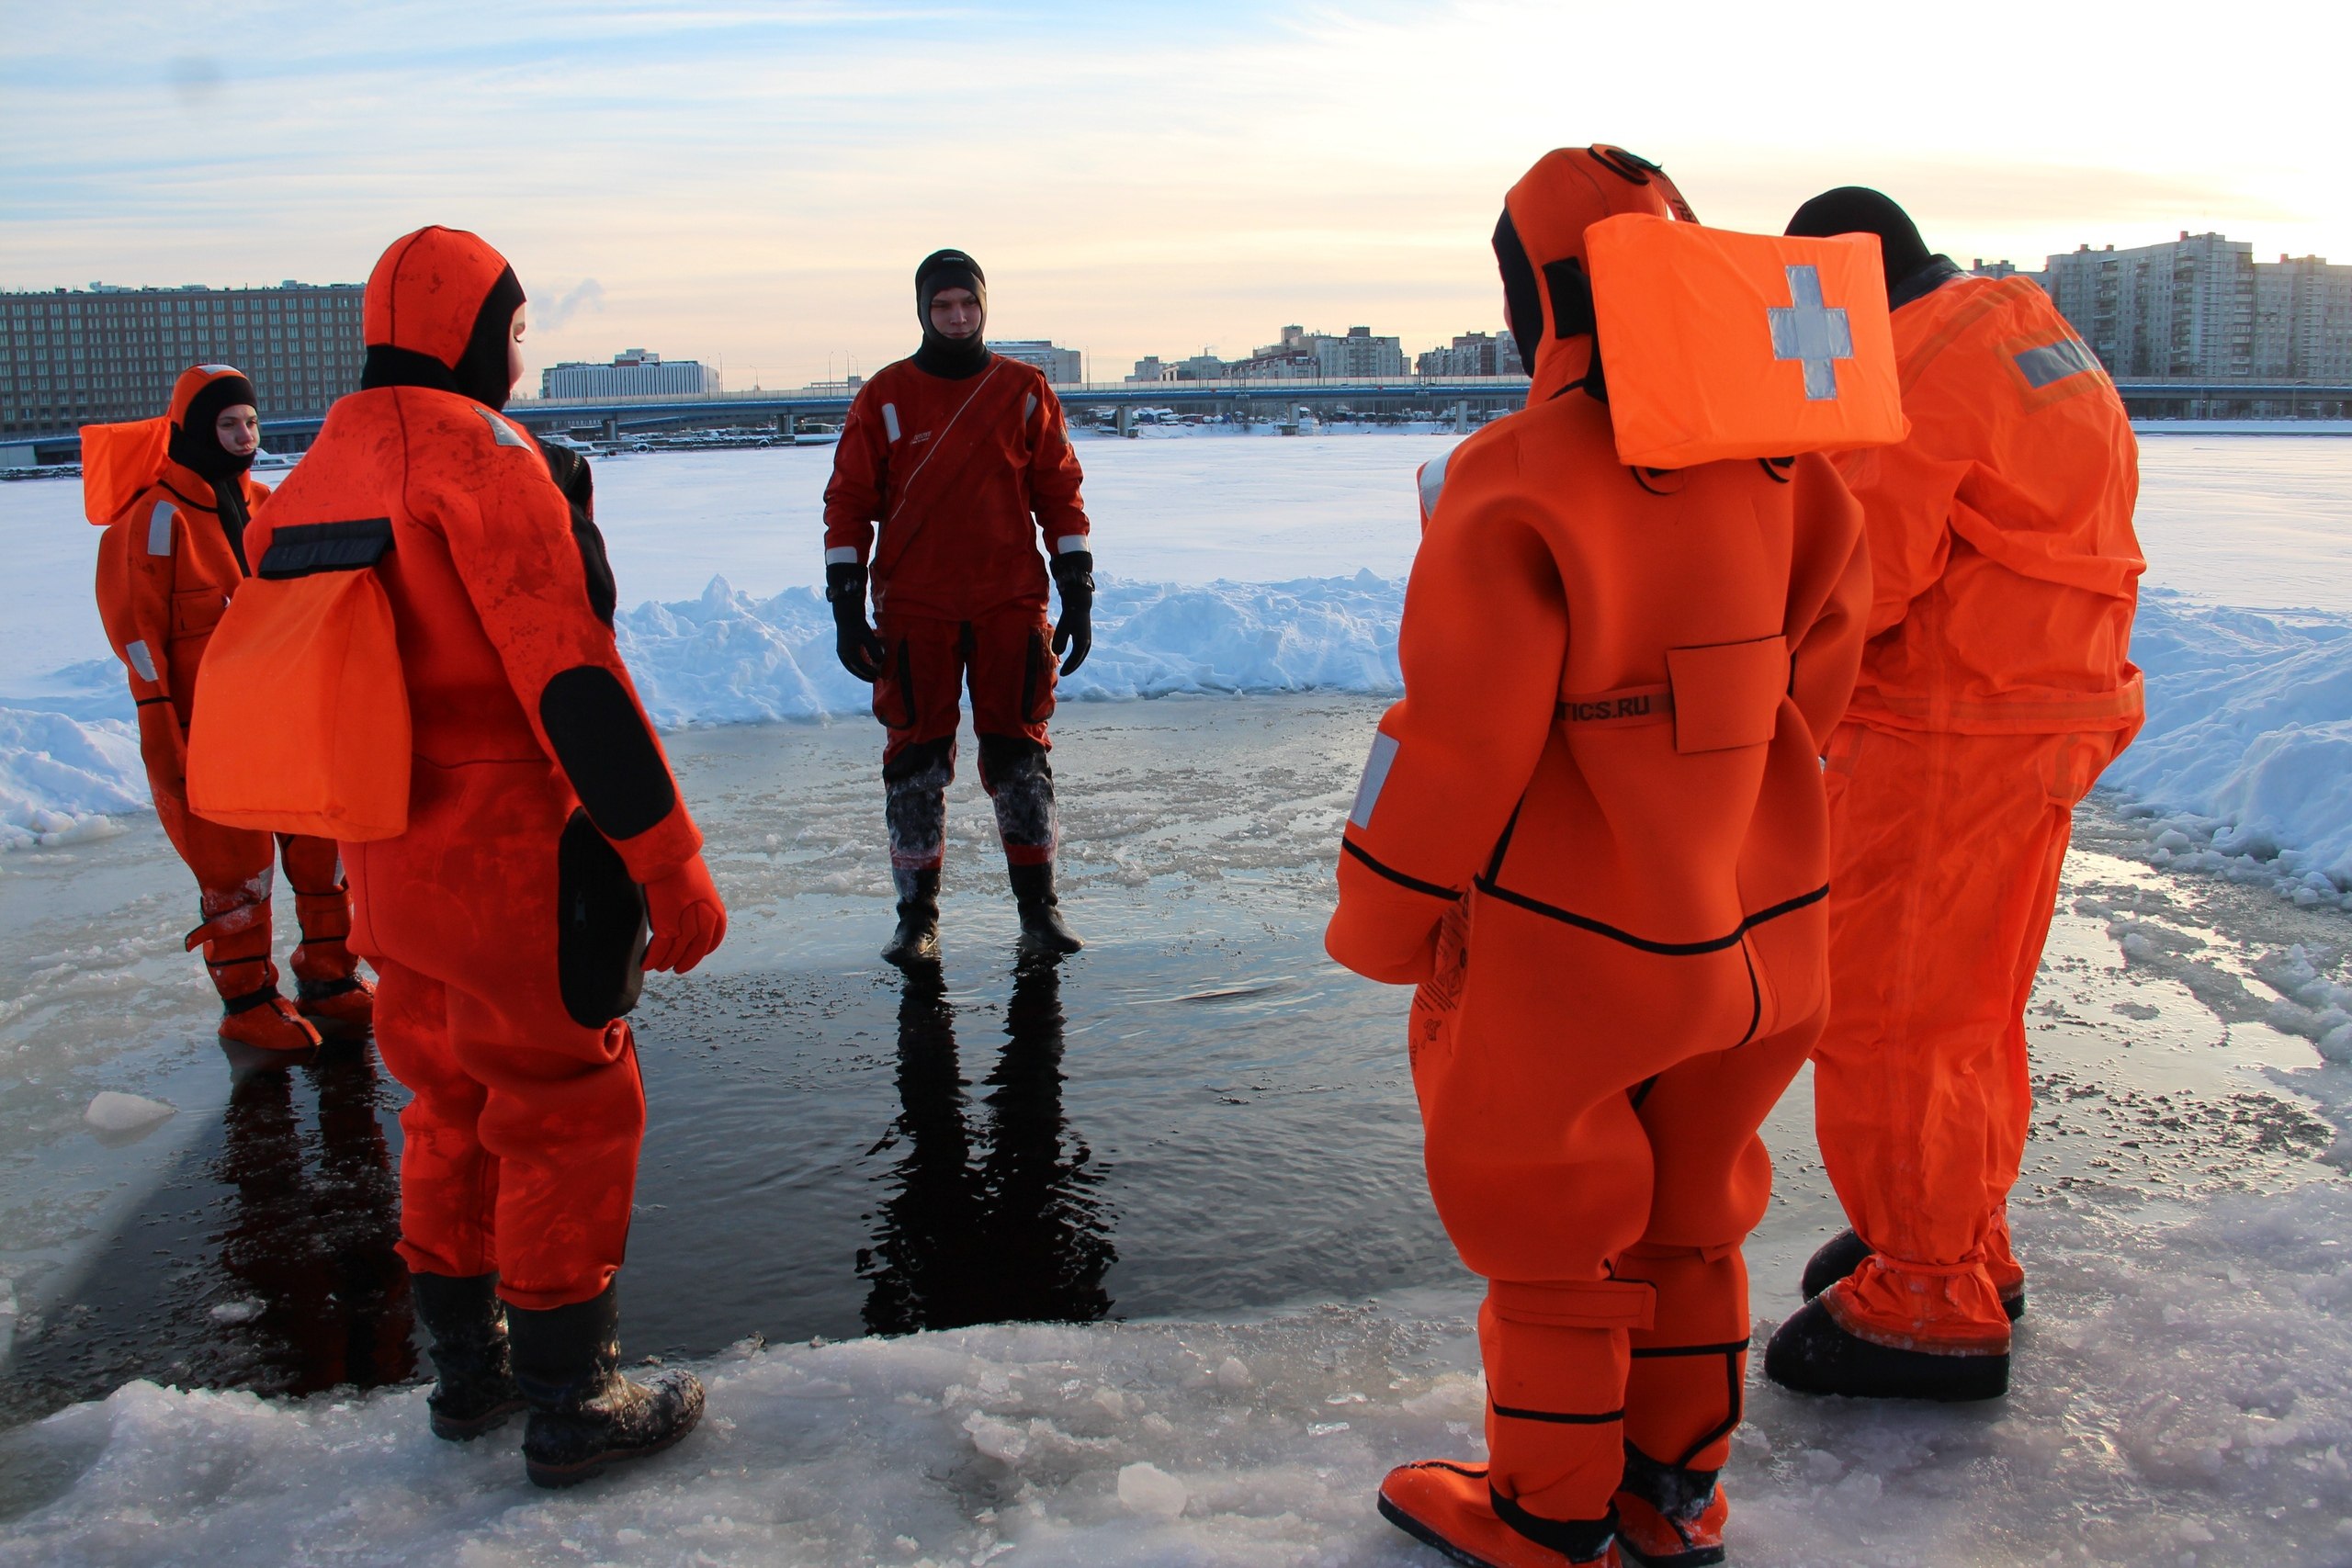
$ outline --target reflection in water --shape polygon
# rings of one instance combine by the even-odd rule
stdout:
[[[310,1150],[295,1111],[290,1073],[252,1073],[234,1085],[214,1175],[235,1196],[219,1236],[220,1269],[231,1296],[209,1315],[234,1320],[254,1370],[244,1384],[266,1393],[306,1393],[346,1383],[368,1387],[405,1380],[415,1369],[409,1278],[394,1249],[398,1239],[398,1184],[378,1113],[379,1083],[373,1051],[365,1047],[328,1055],[303,1071],[318,1093],[317,1136]]]
[[[20,1331],[0,1384],[0,1422],[31,1417],[77,1400],[100,1397],[134,1377],[186,1387],[243,1388],[265,1394],[304,1394],[348,1383],[364,1387],[408,1381],[417,1370],[409,1278],[396,1253],[399,1195],[383,1121],[389,1110],[371,1046],[333,1051],[300,1071],[265,1070],[238,1077],[220,1123],[187,1154],[83,1276],[57,1292]]]
[[[896,1333],[1005,1321],[1091,1321],[1107,1315],[1112,1303],[1102,1283],[1116,1255],[1091,1150],[1068,1128],[1061,1103],[1064,1018],[1057,963],[1027,960],[1017,969],[1006,1016],[1007,1043],[985,1086],[986,1127],[975,1137],[959,1066],[953,1007],[937,967],[910,970],[898,1015],[900,1113],[873,1152],[904,1144],[904,1152],[888,1179],[894,1190],[878,1207],[873,1245],[858,1254],[858,1273],[872,1282],[863,1316],[869,1332]]]

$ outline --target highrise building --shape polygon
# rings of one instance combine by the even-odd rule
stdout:
[[[634,347],[616,355],[608,365],[565,361],[542,371],[540,396],[545,399],[582,400],[717,396],[722,389],[717,370],[694,360],[664,362],[659,354]]]
[[[1283,326],[1279,343],[1260,347],[1252,355],[1229,367],[1228,375],[1238,378],[1396,378],[1406,375],[1406,364],[1398,337],[1373,335],[1367,326],[1351,326],[1344,336],[1307,332],[1295,324]]]
[[[1417,356],[1416,372],[1424,377],[1453,377],[1526,374],[1518,355],[1516,340],[1507,332],[1498,334],[1474,333],[1456,336],[1449,345],[1430,349]]]
[[[2278,263],[2255,265],[2254,374],[2260,378],[2352,384],[2352,265],[2330,265],[2317,255],[2294,258],[2282,254]]]
[[[0,437],[65,436],[83,424],[149,418],[164,412],[176,375],[192,364],[224,363],[239,367],[254,382],[264,419],[321,415],[334,398],[357,388],[363,359],[360,284],[309,285],[289,281],[272,288],[214,288],[201,286],[130,288],[94,284],[88,291],[0,292]]]

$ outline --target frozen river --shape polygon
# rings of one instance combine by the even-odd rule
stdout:
[[[1397,1563],[1418,1560],[1366,1502],[1387,1462],[1473,1446],[1480,1404],[1467,1318],[1476,1298],[1429,1210],[1401,1046],[1405,997],[1340,972],[1319,950],[1338,828],[1381,698],[1329,692],[1069,705],[1057,720],[1070,913],[1091,946],[1057,971],[1020,973],[987,807],[967,774],[952,795],[944,984],[910,984],[872,956],[889,922],[872,726],[863,718],[682,729],[670,742],[736,919],[727,947],[693,976],[654,978],[639,1017],[651,1116],[624,1293],[630,1350],[693,1358],[712,1380],[712,1421],[671,1462],[558,1503],[526,1494],[506,1437],[460,1451],[428,1440],[414,1387],[418,1354],[393,1237],[397,1089],[359,1055],[232,1091],[212,1043],[210,991],[177,941],[189,921],[185,877],[150,818],[115,837],[0,855],[0,1563],[348,1561]],[[1732,1476],[1741,1562],[2338,1564],[2352,1559],[2352,1067],[2322,1063],[2352,916],[2217,878],[2156,871],[2155,825],[2086,807],[2030,1022],[2040,1106],[2016,1221],[2032,1286],[2013,1396],[1995,1409],[1854,1409],[1792,1399],[1757,1380]],[[1402,575],[1415,538],[1410,472],[1449,437],[1094,442],[1082,447],[1107,575],[1143,585]],[[2352,440],[2183,436],[2146,441],[2141,523],[2154,581],[2211,603],[2352,608]],[[628,602],[694,600],[716,573],[749,594],[814,584],[822,450],[644,457],[599,465],[600,506]],[[84,588],[94,542],[70,483],[0,485],[0,516],[29,589],[0,630],[0,695],[88,686],[52,672],[104,654]],[[1818,1168],[1803,1085],[1770,1123],[1780,1189],[1751,1251],[1758,1330],[1787,1314],[1801,1260],[1840,1221]],[[82,1118],[100,1090],[149,1096],[175,1112],[141,1137],[98,1137]],[[1248,643],[1299,607],[1255,587],[1233,599],[1260,619],[1200,633]],[[1122,1470],[1140,1464],[1179,1483],[1123,1501]]]

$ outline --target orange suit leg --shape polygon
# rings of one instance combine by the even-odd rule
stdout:
[[[351,923],[350,895],[336,841],[310,836],[280,834],[277,840],[287,881],[295,895],[300,941],[292,956],[292,968],[299,980],[323,985],[353,977],[357,961],[347,944]]]
[[[1770,1167],[1756,1131],[1807,1055],[1819,1019],[1733,1048],[1691,1052],[1693,1037],[1735,1042],[1757,1016],[1747,960],[1738,945],[1700,956],[1655,954],[1481,901],[1466,963],[1454,920],[1441,937],[1438,976],[1416,996],[1411,1038],[1432,1198],[1466,1265],[1490,1280],[1479,1326],[1489,1392],[1489,1477],[1498,1492],[1544,1519],[1593,1520],[1606,1516],[1622,1477],[1628,1438],[1662,1462],[1720,1466],[1739,1406],[1731,1371],[1745,1363],[1746,1296],[1738,1247],[1769,1202]],[[1736,987],[1736,1012],[1717,1011],[1710,999]]]
[[[1826,1303],[1849,1332],[1901,1348],[1951,1353],[2005,1351],[2009,1332],[1998,1289],[2022,1277],[2008,1255],[2005,1204],[2018,1170],[2032,1108],[2023,1017],[2048,931],[2075,805],[2109,753],[2109,738],[2057,735],[1980,736],[1882,730],[1842,725],[1830,744],[1833,1013],[1815,1055],[1816,1128],[1828,1173],[1857,1231],[1876,1253]]]
[[[191,813],[177,779],[159,777],[151,770],[151,788],[160,820],[175,850],[195,875],[199,886],[201,922],[190,938],[191,948],[201,945],[209,973],[224,1003],[269,993],[278,976],[271,958],[274,843],[266,832],[224,827]]]
[[[416,1097],[403,1112],[402,1255],[413,1269],[463,1275],[498,1271],[502,1297],[517,1307],[545,1311],[598,1295],[624,1259],[645,1106],[631,1032],[619,1018],[586,1025],[569,1012],[559,968],[560,841],[571,805],[542,762],[484,762],[443,769],[419,757],[409,831],[396,839],[349,846],[355,911],[353,944],[379,971],[378,1038],[387,1066]]]

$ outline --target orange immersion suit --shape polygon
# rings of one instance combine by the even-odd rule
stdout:
[[[1612,448],[1610,412],[1589,391],[1593,338],[1566,317],[1561,281],[1579,275],[1586,227],[1611,212],[1668,212],[1657,184],[1630,184],[1596,151],[1551,153],[1510,193],[1506,220],[1548,288],[1528,408],[1471,436],[1424,473],[1425,532],[1407,592],[1399,652],[1408,695],[1384,717],[1344,839],[1329,952],[1379,981],[1416,984],[1409,1040],[1432,1198],[1466,1265],[1490,1281],[1478,1323],[1489,1393],[1487,1481],[1498,1515],[1577,1523],[1593,1561],[1605,1560],[1613,1494],[1640,1460],[1713,1480],[1739,1418],[1749,1318],[1741,1244],[1768,1204],[1771,1168],[1757,1130],[1812,1048],[1826,1006],[1827,827],[1816,752],[1851,691],[1869,588],[1860,513],[1825,457],[1710,462],[1671,472],[1625,468]]]
[[[2127,650],[2143,558],[2132,529],[2137,447],[2114,386],[2042,291],[2026,278],[1987,279],[1953,275],[1894,314],[1909,441],[1839,459],[1867,519],[1873,569],[1868,646],[1853,701],[1826,752],[1834,851],[1829,912],[1835,1008],[1815,1055],[1816,1127],[1828,1174],[1871,1258],[1820,1299],[1840,1328],[1871,1343],[1943,1355],[2007,1352],[2011,1332],[2002,1300],[2023,1288],[2009,1246],[2005,1205],[2019,1168],[2032,1105],[2023,1018],[2051,920],[2074,807],[2141,727],[2143,681]]]
[[[455,389],[503,375],[505,330],[522,297],[502,258],[476,236],[435,227],[397,241],[370,276],[364,311],[370,355],[362,390],[337,401],[311,449],[256,525],[255,552],[389,523],[390,545],[376,564],[398,635],[398,664],[380,678],[405,684],[413,753],[406,831],[345,848],[356,904],[353,941],[380,974],[377,1037],[388,1068],[415,1096],[402,1112],[401,1256],[415,1272],[443,1276],[499,1275],[499,1293],[514,1306],[544,1311],[598,1297],[624,1258],[645,1106],[629,1024],[647,949],[648,884],[708,886],[694,826],[615,646],[610,580],[593,523],[560,491],[538,444],[484,400],[503,401],[505,379],[471,397]],[[657,896],[655,962],[664,956]]]
[[[338,997],[361,1005],[352,1022],[363,1022],[365,987],[349,948],[350,904],[336,845],[327,840],[224,827],[191,813],[186,795],[187,737],[198,669],[214,628],[249,571],[248,521],[271,492],[241,470],[209,479],[182,459],[204,461],[218,409],[253,400],[251,384],[233,367],[209,364],[183,371],[163,421],[85,428],[86,510],[106,526],[99,548],[96,594],[110,643],[127,668],[138,716],[141,752],[160,821],[199,884],[201,920],[187,945],[199,947],[228,1014],[223,1028],[257,1045],[306,1050],[318,1040],[277,990],[277,971],[271,958],[273,862],[281,855],[303,939],[291,956],[303,1013],[332,1006]]]

